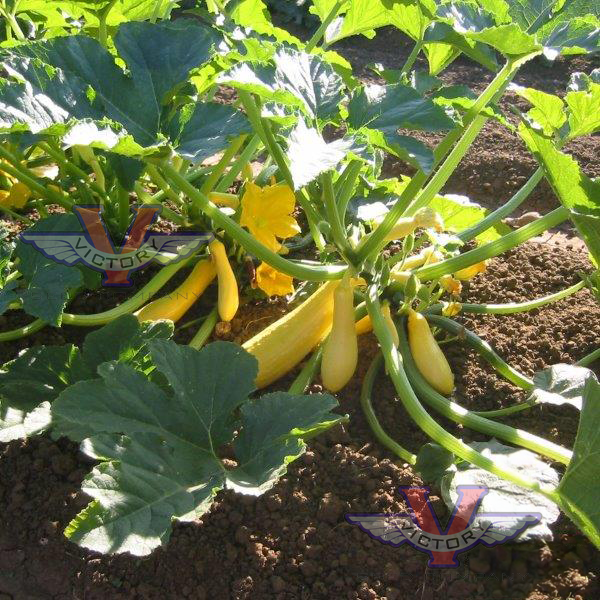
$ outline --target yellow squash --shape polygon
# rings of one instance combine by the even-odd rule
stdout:
[[[134,314],[140,322],[166,319],[176,322],[181,318],[200,296],[212,281],[216,275],[215,267],[210,260],[202,260],[197,263],[191,273],[179,287],[168,295],[153,301],[143,307]]]
[[[354,298],[352,285],[348,279],[344,279],[334,292],[334,308],[332,329],[325,343],[321,366],[321,375],[324,387],[330,391],[336,392],[343,388],[352,377],[356,369],[358,358],[358,348],[354,317]]]
[[[422,314],[410,309],[408,321],[408,335],[411,352],[419,372],[432,387],[443,395],[450,395],[454,389],[454,377],[449,364],[433,335],[426,319]]]
[[[386,236],[386,241],[391,241],[401,239],[412,233],[418,228],[433,228],[437,231],[442,231],[444,227],[443,219],[431,208],[425,207],[417,212],[413,217],[403,217],[398,220],[390,232]]]
[[[220,241],[215,239],[209,245],[210,250],[216,270],[218,281],[218,309],[219,315],[222,321],[230,321],[234,318],[239,306],[239,293],[236,279],[228,259],[224,246]]]
[[[454,275],[457,279],[462,280],[468,280],[472,278],[481,273],[485,272],[487,268],[488,260],[485,260],[460,270],[455,273]]]
[[[399,339],[397,330],[391,315],[390,306],[388,302],[384,302],[382,305],[382,313],[397,348],[399,344]],[[371,332],[373,328],[371,319],[369,315],[367,315],[355,323],[355,330],[357,335],[361,335],[365,333]]]
[[[264,387],[280,378],[301,362],[309,352],[322,342],[329,332],[332,325],[334,305],[333,294],[340,281],[331,281],[324,284],[305,301],[283,317],[266,328],[243,344],[243,348],[258,359],[259,370],[255,383],[258,389]]]

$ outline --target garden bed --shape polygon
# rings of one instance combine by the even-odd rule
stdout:
[[[104,557],[79,549],[65,539],[61,531],[88,501],[79,486],[90,465],[71,442],[44,437],[3,445],[0,463],[0,591],[16,599],[209,598],[383,598],[392,599],[449,597],[489,600],[569,598],[596,599],[600,593],[598,552],[564,516],[552,528],[556,540],[547,544],[503,545],[495,549],[483,548],[462,556],[460,569],[442,572],[426,567],[427,558],[408,547],[391,548],[374,541],[344,520],[344,513],[365,511],[400,512],[407,509],[397,491],[400,485],[420,485],[418,475],[374,441],[360,409],[359,396],[361,380],[377,346],[370,333],[361,338],[360,363],[356,375],[340,396],[340,411],[350,414],[350,423],[318,438],[273,489],[259,499],[221,492],[212,510],[196,524],[176,525],[169,544],[144,560],[126,556]],[[600,307],[586,290],[566,300],[523,315],[472,317],[464,321],[498,350],[506,360],[529,374],[555,362],[573,362],[594,348],[600,335]],[[552,293],[574,282],[575,272],[589,268],[585,253],[550,243],[532,243],[493,262],[487,273],[464,290],[467,301],[522,301]],[[448,354],[457,379],[458,393],[466,399],[468,408],[495,409],[515,400],[515,389],[470,353],[467,361],[459,350]],[[568,446],[573,443],[579,415],[573,408],[544,406],[506,420]],[[408,449],[416,449],[428,439],[416,429],[396,399],[391,384],[385,382],[376,386],[375,407],[385,429]],[[239,322],[242,340],[281,315],[281,306],[247,306]],[[446,509],[434,489],[434,504],[441,517]],[[285,389],[285,380],[275,387]]]

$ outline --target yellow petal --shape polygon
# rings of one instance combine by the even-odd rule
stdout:
[[[18,208],[23,208],[31,196],[31,191],[25,184],[21,182],[16,182],[11,188],[8,201],[11,206]]]
[[[258,287],[270,296],[283,296],[294,292],[293,280],[292,277],[280,272],[263,262],[256,270],[256,279]]]
[[[290,216],[282,216],[270,223],[271,229],[276,236],[283,238],[292,237],[301,233],[301,229],[295,219]]]
[[[289,215],[295,210],[295,196],[293,191],[287,184],[278,184],[273,186],[265,186],[262,190],[262,198],[267,210],[269,210],[270,215]]]
[[[277,240],[274,234],[270,230],[262,228],[249,228],[253,236],[261,243],[273,251],[276,252],[281,248],[281,244]]]

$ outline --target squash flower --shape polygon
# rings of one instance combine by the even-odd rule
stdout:
[[[285,184],[278,184],[261,187],[252,182],[248,182],[242,200],[242,210],[240,224],[248,229],[257,240],[276,253],[283,247],[277,238],[287,238],[299,234],[301,230],[296,220],[291,215],[295,207],[295,197],[291,188]]]
[[[10,190],[0,190],[0,205],[10,208],[16,208],[18,209],[23,208],[31,196],[31,191],[28,186],[20,182],[16,182],[11,186]]]
[[[262,262],[256,270],[256,285],[269,296],[284,296],[294,292],[293,277],[287,275],[275,269],[266,263]]]

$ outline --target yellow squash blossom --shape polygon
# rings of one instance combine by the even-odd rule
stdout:
[[[242,200],[242,211],[240,225],[247,227],[256,239],[273,251],[278,251],[282,247],[277,238],[287,238],[299,234],[301,230],[296,220],[291,215],[295,207],[295,198],[294,193],[290,187],[284,184],[269,185],[262,187],[248,181]]]
[[[0,190],[0,204],[8,208],[23,208],[31,196],[31,190],[24,184],[20,182],[17,182],[12,185],[10,190]]]
[[[257,286],[269,296],[284,296],[294,292],[293,279],[292,277],[278,271],[266,263],[262,262],[256,270],[256,280]]]

